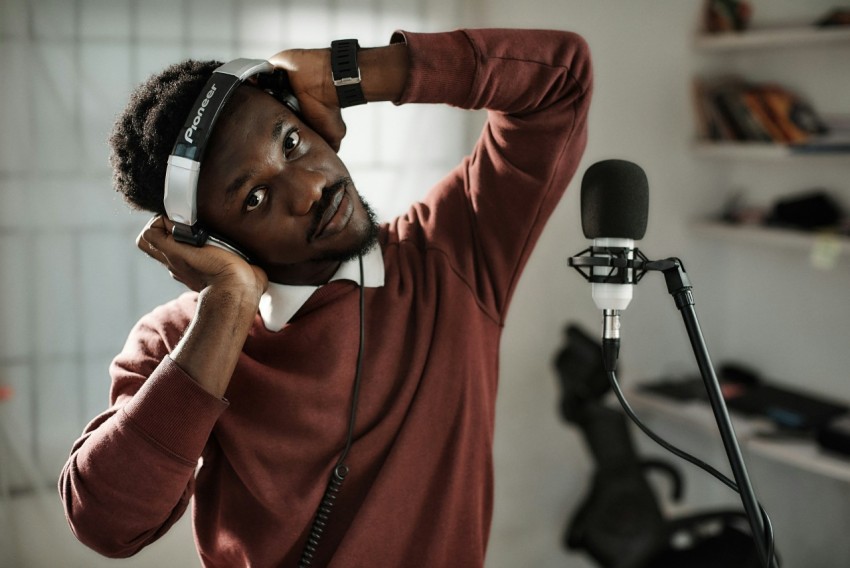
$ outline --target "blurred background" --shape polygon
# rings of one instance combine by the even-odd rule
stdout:
[[[850,205],[850,152],[797,153],[769,144],[701,144],[693,89],[695,76],[734,73],[753,80],[778,82],[803,95],[822,116],[850,116],[850,38],[829,33],[829,41],[789,38],[742,45],[701,43],[705,4],[702,0],[526,0],[0,0],[0,567],[112,566],[77,543],[67,528],[55,488],[58,472],[87,421],[107,407],[109,384],[107,368],[137,318],[181,291],[162,268],[137,251],[133,241],[148,217],[130,211],[112,189],[106,139],[132,88],[153,72],[184,58],[266,57],[287,47],[325,47],[335,38],[357,37],[363,46],[386,44],[393,30],[439,31],[463,27],[538,27],[577,31],[590,43],[596,75],[588,147],[580,171],[543,234],[517,290],[503,338],[495,449],[496,501],[487,567],[596,567],[582,552],[566,550],[560,541],[568,519],[586,493],[593,465],[578,431],[558,418],[558,379],[552,364],[569,321],[596,334],[601,322],[586,283],[567,266],[567,259],[588,245],[581,232],[578,202],[581,172],[598,159],[623,158],[643,166],[650,183],[649,229],[640,247],[650,258],[682,257],[691,276],[703,329],[715,362],[741,362],[772,382],[843,404],[850,403],[850,249],[846,235],[765,229],[759,223],[733,227],[707,221],[743,211],[762,219],[777,200],[815,189],[825,191],[843,209]],[[370,105],[344,110],[349,133],[341,152],[361,190],[385,220],[401,212],[468,152],[478,135],[484,115],[434,106]],[[786,568],[846,567],[850,546],[842,532],[850,522],[850,460],[794,444],[770,445],[755,438],[743,444],[756,490],[773,519]],[[624,318],[621,376],[626,387],[662,379],[683,380],[697,372],[683,326],[659,275],[646,276]],[[661,433],[723,469],[726,456],[701,408],[647,403],[637,406]],[[833,8],[833,1],[753,0],[751,29],[797,27],[814,22]],[[198,566],[187,515],[167,536],[122,566]],[[668,507],[680,510],[737,504],[737,497],[708,476],[682,465],[688,483],[685,501]],[[643,454],[659,454],[654,446],[638,441]],[[750,423],[741,423],[741,437],[748,437]]]

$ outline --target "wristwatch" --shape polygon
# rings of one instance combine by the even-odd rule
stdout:
[[[336,89],[340,108],[363,104],[367,102],[362,91],[360,70],[357,61],[357,53],[359,46],[357,39],[333,40],[331,46],[331,66],[333,83]]]

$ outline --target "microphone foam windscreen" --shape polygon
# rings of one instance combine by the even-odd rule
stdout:
[[[643,238],[647,227],[648,207],[648,183],[644,171],[634,163],[623,160],[612,159],[598,162],[589,167],[582,180],[581,193],[581,216],[583,233],[588,239],[605,238],[624,238],[636,240]]]

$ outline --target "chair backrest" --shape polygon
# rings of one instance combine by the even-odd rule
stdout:
[[[666,522],[659,508],[656,496],[648,482],[633,447],[625,417],[619,412],[597,403],[589,403],[583,413],[584,417],[580,424],[586,444],[596,462],[591,489],[570,520],[564,538],[567,547],[585,551],[605,568],[635,568],[643,566],[665,543],[667,532]]]

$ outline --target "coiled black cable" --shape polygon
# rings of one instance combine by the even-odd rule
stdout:
[[[344,481],[350,470],[344,462],[352,446],[356,419],[356,413],[360,387],[362,364],[365,340],[365,320],[364,273],[362,255],[359,259],[359,342],[348,429],[344,448],[336,464],[333,469],[324,494],[312,523],[309,535],[298,564],[298,568],[306,568],[311,567],[323,535],[327,526],[337,498],[340,492]]]
[[[347,466],[343,465],[338,465],[333,470],[328,484],[312,524],[310,534],[304,548],[299,564],[299,568],[305,568],[311,566],[318,548],[320,541],[328,522],[334,506],[337,496],[341,489],[344,480],[349,470]]]

